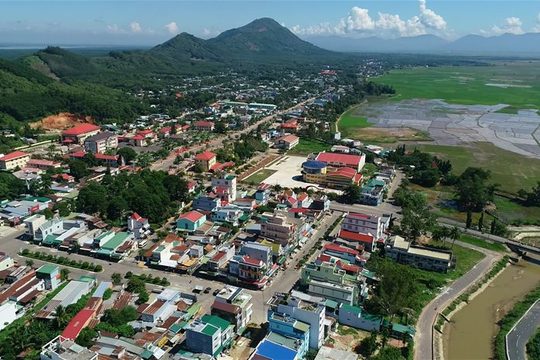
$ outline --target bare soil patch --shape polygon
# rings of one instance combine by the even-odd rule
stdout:
[[[406,127],[391,127],[387,128],[367,127],[366,128],[356,129],[355,130],[351,137],[362,141],[370,141],[391,143],[399,141],[429,140],[429,136],[424,132],[414,129]]]
[[[60,113],[56,115],[49,116],[39,121],[29,124],[32,129],[40,128],[46,131],[55,130],[64,130],[80,124],[86,123],[93,124],[95,123],[94,119],[88,116],[77,115],[69,113]]]

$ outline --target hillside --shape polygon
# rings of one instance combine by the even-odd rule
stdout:
[[[95,118],[99,121],[118,121],[125,120],[137,115],[145,109],[144,105],[120,91],[109,88],[102,85],[88,83],[79,81],[68,84],[54,80],[33,69],[27,63],[4,60],[0,59],[0,128],[16,129],[20,127],[21,123],[37,120],[50,115],[65,112],[76,114],[84,114]]]

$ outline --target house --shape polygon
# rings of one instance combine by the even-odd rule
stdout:
[[[261,234],[263,237],[271,239],[281,244],[285,247],[292,247],[296,245],[296,226],[290,222],[286,215],[276,211],[275,213],[266,212],[262,214],[261,229]]]
[[[289,150],[293,148],[299,144],[299,137],[298,137],[294,135],[288,135],[278,139],[276,144],[278,148]]]
[[[289,342],[282,340],[281,343],[275,342],[265,338],[257,345],[255,351],[248,360],[297,360],[305,358],[303,357],[299,357],[296,351],[293,349],[294,345],[294,341]],[[290,347],[280,344],[282,343],[289,343]]]
[[[340,324],[370,332],[374,330],[376,331],[380,331],[383,318],[364,312],[362,308],[342,303],[339,309],[338,321]]]
[[[116,134],[105,131],[107,132],[102,132],[90,137],[86,138],[84,142],[84,147],[86,151],[91,152],[95,154],[100,153],[104,153],[110,149],[116,149],[118,146],[118,138]]]
[[[271,190],[271,186],[272,185],[263,183],[259,185],[255,194],[255,200],[256,200],[258,204],[265,205],[267,204],[270,198]]]
[[[303,359],[309,350],[309,342],[310,328],[309,324],[300,321],[287,315],[283,316],[270,310],[268,312],[269,333],[267,339],[272,340],[276,343],[289,347],[296,352],[298,358]],[[284,341],[279,341],[283,339]]]
[[[61,334],[62,338],[74,341],[85,327],[88,327],[91,322],[96,319],[96,311],[92,309],[81,309],[69,323]]]
[[[253,259],[246,255],[236,255],[229,261],[229,273],[236,277],[239,281],[258,288],[263,288],[266,284],[268,280],[267,275],[269,269],[262,260]]]
[[[217,211],[221,206],[221,199],[214,194],[211,194],[207,196],[200,196],[194,199],[193,200],[192,209],[197,210],[211,212]]]
[[[58,246],[67,238],[81,232],[85,232],[87,229],[87,225],[83,221],[73,220],[63,220],[55,216],[54,218],[44,223],[35,231],[34,242],[40,244],[48,246]]]
[[[236,206],[246,213],[250,213],[254,210],[256,206],[256,202],[255,199],[247,198],[238,198],[234,200],[233,199],[232,204]]]
[[[42,159],[31,159],[27,162],[26,166],[33,168],[36,168],[42,170],[47,170],[50,168],[60,168],[60,164],[59,162]]]
[[[41,319],[53,319],[55,316],[55,312],[56,308],[60,305],[66,307],[77,302],[81,297],[89,293],[91,289],[92,284],[88,282],[84,281],[76,281],[74,280],[70,282],[57,294],[40,310],[36,313],[35,317]]]
[[[40,355],[40,360],[98,360],[98,353],[96,352],[80,346],[72,340],[64,338],[61,334],[42,347]]]
[[[345,216],[341,226],[342,229],[347,231],[359,233],[370,234],[374,235],[378,239],[385,237],[385,233],[388,228],[390,224],[391,216],[389,215],[381,216],[377,216],[358,213],[348,212]]]
[[[39,279],[44,281],[45,289],[49,290],[53,290],[57,288],[61,283],[61,279],[59,267],[51,265],[44,265],[36,270],[36,277]]]
[[[235,254],[235,249],[234,245],[223,245],[211,258],[208,262],[208,267],[210,271],[216,272],[225,267]]]
[[[237,196],[237,192],[236,189],[237,185],[237,181],[236,176],[232,175],[225,175],[221,178],[212,178],[211,182],[211,186],[217,189],[224,189],[220,192],[227,195],[227,199],[222,199],[229,202],[235,200]]]
[[[135,212],[128,217],[128,231],[134,233],[135,239],[143,238],[150,234],[150,227],[148,219],[142,217]]]
[[[234,325],[234,331],[238,334],[242,334],[251,320],[252,310],[253,305],[252,300],[252,295],[245,293],[243,289],[230,285],[226,285],[216,296],[211,309],[211,314],[216,315]]]
[[[361,195],[359,201],[361,204],[373,206],[377,206],[381,205],[384,199],[385,186],[377,185],[373,184],[373,186],[371,182],[367,184],[362,188]]]
[[[192,232],[198,229],[206,220],[206,215],[203,214],[197,211],[191,211],[181,215],[177,221],[177,229],[183,231],[187,231]]]
[[[214,124],[213,122],[199,121],[193,124],[195,130],[202,131],[210,131],[210,132],[214,130]]]
[[[14,261],[12,257],[3,252],[0,252],[0,271],[3,271],[10,268],[14,266]]]
[[[356,264],[365,261],[360,257],[361,253],[354,249],[336,244],[331,243],[324,245],[323,253],[330,256],[334,256],[347,261],[351,264]]]
[[[309,325],[309,348],[314,349],[318,349],[324,344],[325,334],[325,299],[308,296],[304,296],[293,289],[292,294],[277,293],[270,299],[268,303],[270,307],[269,310],[280,316],[295,319]]]
[[[0,317],[3,321],[0,321],[0,331],[6,327],[25,313],[18,310],[19,307],[15,301],[8,301],[1,305],[0,306]]]
[[[321,162],[325,163],[327,166],[337,168],[347,167],[352,169],[357,172],[361,171],[365,163],[365,155],[354,155],[322,152],[317,155],[315,160]]]
[[[252,259],[258,260],[262,261],[267,268],[271,267],[273,263],[273,250],[270,246],[264,245],[257,243],[245,243],[241,246],[240,253],[241,255],[245,255]]]
[[[120,232],[116,233],[112,232],[109,232],[109,236],[105,242],[100,245],[99,250],[96,251],[96,257],[107,258],[112,259],[119,260],[129,255],[130,252],[136,249],[137,244],[134,240],[134,234],[125,232]]]
[[[365,234],[353,232],[341,229],[338,236],[339,239],[337,242],[341,242],[339,240],[344,240],[350,246],[354,248],[358,248],[360,246],[364,246],[365,250],[371,252],[375,249],[376,239],[374,235],[370,234]]]
[[[61,135],[62,142],[65,144],[73,144],[82,145],[86,139],[90,137],[98,134],[100,130],[99,126],[94,125],[90,124],[81,124],[69,129],[62,132]]]
[[[210,171],[210,168],[216,164],[216,154],[213,153],[209,151],[205,151],[205,152],[199,154],[195,156],[195,163],[200,166],[202,167],[203,171]]]
[[[386,256],[396,262],[413,266],[424,270],[441,272],[445,273],[455,265],[453,255],[451,251],[446,251],[430,249],[411,245],[412,244],[399,236],[393,236],[386,247]]]
[[[28,238],[33,239],[37,230],[47,221],[45,216],[40,214],[36,214],[25,219],[23,222],[25,226],[25,234]]]
[[[187,188],[188,186],[188,193],[191,194],[195,192],[197,185],[197,183],[195,182],[189,182]]]
[[[206,318],[208,322],[206,323],[202,320],[196,320],[190,323],[186,327],[186,345],[189,350],[196,353],[201,353],[216,357],[217,357],[226,346],[230,346],[232,343],[232,326],[229,331],[228,325],[225,329],[226,333],[225,336],[230,335],[230,341],[227,337],[228,343],[226,344],[223,343],[224,335],[221,327],[226,325],[223,322],[230,324],[224,320],[218,321],[214,318],[210,319]]]
[[[26,166],[30,159],[29,155],[23,152],[19,151],[15,151],[0,157],[0,170],[13,170],[17,168],[22,168]]]
[[[151,323],[153,327],[154,326],[159,325],[166,321],[177,309],[176,303],[180,297],[180,293],[177,291],[169,289],[166,289],[151,303],[144,308],[141,313],[140,320],[147,323]]]
[[[243,212],[238,206],[231,205],[221,207],[213,212],[211,216],[212,221],[217,222],[226,222],[234,226],[238,226],[240,217],[242,216]]]

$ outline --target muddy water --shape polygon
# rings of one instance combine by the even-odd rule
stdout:
[[[510,310],[515,302],[519,300],[527,293],[534,289],[540,281],[540,266],[525,260],[521,260],[518,264],[507,267],[482,293],[478,295],[466,306],[452,317],[452,322],[445,327],[445,358],[449,360],[484,360],[492,358],[493,352],[493,338],[498,330],[496,322]]]

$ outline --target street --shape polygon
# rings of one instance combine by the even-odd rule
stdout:
[[[465,243],[456,240],[457,245],[481,252],[486,255],[481,261],[465,274],[443,289],[439,295],[426,306],[424,308],[419,318],[416,326],[415,343],[415,359],[421,360],[434,359],[433,346],[433,327],[437,319],[438,313],[477,281],[481,279],[491,269],[494,264],[502,258],[502,254],[494,252]]]
[[[165,277],[171,283],[170,287],[183,292],[190,293],[197,284],[205,288],[209,287],[213,290],[208,294],[202,293],[197,295],[203,312],[209,312],[214,299],[212,291],[222,287],[224,283],[218,280],[209,280],[194,276],[167,272],[140,266],[138,261],[131,257],[117,263],[111,262],[78,254],[71,254],[55,249],[27,243],[16,238],[24,233],[24,230],[20,230],[0,239],[0,249],[22,265],[28,260],[32,260],[36,266],[40,266],[48,262],[23,257],[18,254],[22,248],[27,248],[33,252],[38,251],[54,255],[69,257],[70,260],[79,260],[102,265],[104,270],[100,273],[96,273],[80,269],[59,265],[59,267],[67,267],[70,271],[70,278],[77,278],[83,275],[95,276],[100,281],[110,281],[112,273],[119,273],[123,275],[129,271],[137,275],[142,274],[151,274],[155,277]],[[289,292],[294,284],[299,280],[300,270],[295,269],[297,263],[313,246],[319,238],[323,236],[327,228],[342,215],[338,212],[325,215],[319,227],[304,245],[299,253],[290,261],[287,269],[279,272],[263,290],[255,290],[245,289],[245,291],[253,296],[253,308],[252,321],[256,323],[266,323],[266,303],[275,292]],[[157,285],[147,284],[148,288],[161,287]]]
[[[506,336],[506,342],[507,360],[527,360],[526,351],[526,345],[530,338],[533,336],[540,325],[540,301],[536,301],[518,322],[514,326]]]

